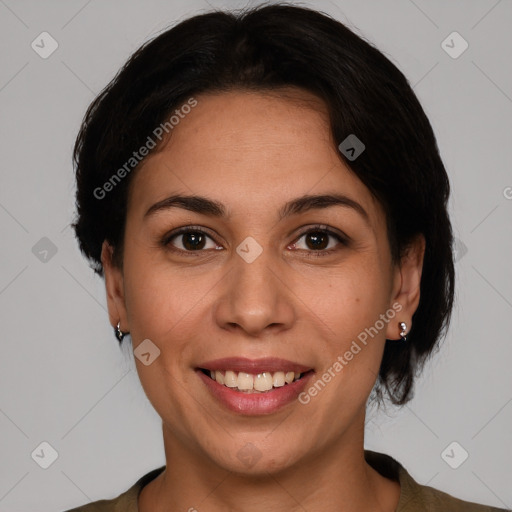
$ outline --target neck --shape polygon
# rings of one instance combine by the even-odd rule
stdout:
[[[259,512],[264,508],[275,512],[316,511],[356,512],[367,511],[394,512],[401,492],[399,484],[384,477],[365,462],[364,455],[364,416],[363,420],[334,445],[327,446],[310,457],[302,459],[294,465],[281,471],[268,471],[255,475],[239,474],[222,468],[204,454],[190,449],[172,435],[164,425],[163,430],[167,465],[165,470],[158,477],[143,488],[139,497],[139,512],[156,512],[172,510],[195,511],[207,510],[211,512],[230,511]]]

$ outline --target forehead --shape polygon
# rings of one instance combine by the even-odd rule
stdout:
[[[130,208],[148,209],[152,204],[176,192],[209,196],[225,203],[229,210],[255,213],[261,209],[269,210],[278,209],[289,199],[305,194],[339,192],[357,199],[370,214],[378,214],[379,207],[370,192],[351,170],[340,159],[330,131],[328,112],[322,101],[312,94],[297,90],[287,90],[279,93],[236,91],[196,96],[197,105],[174,126],[166,143],[156,152],[148,157],[133,178],[129,199]]]

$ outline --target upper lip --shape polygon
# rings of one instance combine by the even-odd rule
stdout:
[[[266,372],[275,372],[280,371],[287,372],[292,371],[296,373],[303,373],[313,369],[295,362],[279,358],[268,358],[252,359],[240,357],[228,357],[205,362],[198,365],[198,368],[202,369],[216,371],[214,370],[224,371],[229,370],[254,374]]]

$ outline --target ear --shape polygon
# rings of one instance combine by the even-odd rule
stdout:
[[[113,263],[113,247],[105,240],[102,246],[101,259],[103,267],[107,297],[107,303],[110,322],[113,327],[120,323],[121,332],[129,332],[129,326],[127,320],[124,292],[124,280],[122,270]]]
[[[395,269],[392,297],[392,304],[400,304],[401,310],[395,305],[395,309],[397,312],[395,319],[387,324],[386,338],[392,340],[396,340],[400,339],[400,331],[399,322],[405,322],[407,326],[407,332],[411,331],[412,323],[412,317],[418,306],[420,298],[420,286],[426,242],[423,234],[419,234],[410,244],[402,258],[399,265]]]

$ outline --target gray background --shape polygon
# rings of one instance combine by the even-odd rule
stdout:
[[[233,1],[73,1],[0,0],[0,130],[1,152],[0,224],[1,230],[0,269],[1,352],[0,369],[0,511],[57,511],[101,498],[114,497],[132,485],[142,474],[165,463],[159,419],[140,388],[129,347],[120,352],[108,322],[103,281],[94,276],[79,253],[69,225],[73,218],[74,187],[71,160],[72,144],[86,107],[140,43],[187,16],[217,7],[241,7],[252,3]],[[512,40],[512,4],[510,0],[449,1],[396,0],[378,1],[335,0],[304,3],[332,14],[378,46],[407,75],[431,119],[453,187],[450,209],[458,244],[456,312],[446,342],[418,382],[415,399],[402,409],[368,416],[366,447],[388,453],[402,462],[416,480],[465,499],[512,508],[511,430],[512,418],[512,325],[512,274],[509,256],[512,252],[512,175],[511,168],[512,74],[509,60]],[[48,31],[60,46],[48,59],[41,58],[30,45],[42,31]],[[455,60],[446,53],[440,43],[455,30],[469,43],[469,48]],[[30,455],[45,440],[58,452],[58,459],[47,469],[42,469]],[[470,454],[467,460],[455,470],[440,455],[454,440]],[[58,252],[42,252],[48,245],[49,239]],[[455,448],[451,459],[460,458],[461,448]]]

